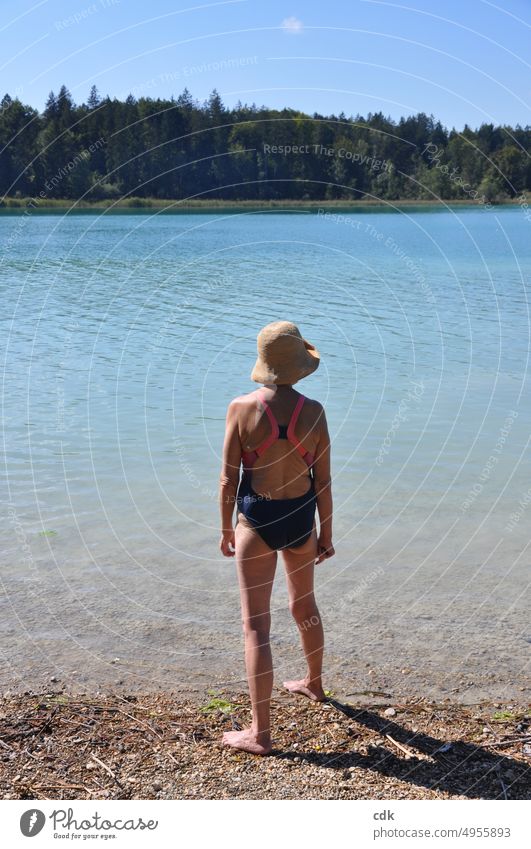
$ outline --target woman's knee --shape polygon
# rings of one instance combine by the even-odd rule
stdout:
[[[259,614],[246,616],[242,616],[242,624],[243,632],[246,638],[252,638],[257,640],[261,643],[269,641],[271,618],[270,613]]]
[[[290,611],[293,617],[299,626],[303,623],[309,623],[308,627],[317,624],[320,620],[319,612],[313,594],[310,594],[298,599],[292,599],[290,602]]]

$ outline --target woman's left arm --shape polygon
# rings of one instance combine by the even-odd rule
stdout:
[[[226,424],[223,450],[222,467],[220,477],[219,502],[220,506],[222,534],[220,542],[220,549],[225,557],[235,556],[235,533],[233,527],[233,514],[239,482],[241,458],[241,446],[238,425],[238,405],[236,399],[229,403],[226,418]]]

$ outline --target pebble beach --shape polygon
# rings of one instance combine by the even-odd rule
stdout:
[[[213,691],[189,699],[173,693],[147,694],[71,695],[64,690],[4,697],[0,705],[0,793],[4,799],[514,799],[528,799],[531,792],[531,710],[523,706],[483,703],[468,706],[429,702],[421,698],[390,704],[345,702],[330,696],[325,703],[314,703],[276,690],[272,701],[273,751],[267,757],[253,756],[221,745],[222,732],[239,728],[250,720],[249,700],[245,693]]]

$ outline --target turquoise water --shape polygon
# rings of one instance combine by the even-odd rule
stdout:
[[[531,225],[520,208],[459,208],[449,210],[324,214],[298,212],[241,214],[0,215],[0,273],[3,350],[3,429],[6,469],[2,495],[7,517],[3,559],[5,580],[26,577],[44,588],[54,580],[86,598],[99,581],[126,595],[141,617],[200,624],[211,619],[211,587],[219,587],[235,605],[235,586],[226,587],[227,564],[218,552],[217,486],[226,406],[233,396],[254,390],[250,377],[258,329],[272,319],[292,319],[321,352],[321,368],[296,388],[325,404],[332,441],[336,556],[318,576],[324,599],[362,592],[389,601],[405,629],[411,629],[416,609],[443,610],[465,598],[509,616],[519,607],[528,577],[529,486]],[[339,658],[344,652],[345,623],[331,643]],[[469,625],[477,628],[486,608]]]

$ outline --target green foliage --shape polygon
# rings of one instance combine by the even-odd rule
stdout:
[[[493,720],[501,722],[506,721],[514,721],[518,717],[513,713],[509,711],[505,710],[503,711],[498,711],[493,714]]]
[[[172,199],[279,201],[284,200],[356,200],[376,198],[391,200],[472,200],[490,202],[511,198],[531,190],[531,127],[482,125],[476,130],[448,131],[432,116],[421,113],[394,121],[381,112],[364,116],[308,115],[290,108],[276,109],[238,103],[233,109],[226,108],[217,90],[202,105],[186,90],[176,99],[128,96],[124,101],[103,97],[93,85],[85,103],[77,105],[64,84],[57,94],[51,91],[42,114],[7,94],[0,100],[0,197],[5,204],[12,198],[38,198],[41,206],[59,199],[105,202],[124,198],[126,206]]]
[[[208,703],[200,708],[201,712],[206,713],[211,713],[219,711],[225,714],[229,714],[234,712],[238,706],[225,699],[221,698],[218,696],[213,696]],[[213,691],[209,691],[210,694]]]
[[[485,198],[486,202],[493,203],[504,199],[508,196],[504,190],[502,177],[491,169],[490,168],[483,178],[478,189],[479,194]]]
[[[108,182],[97,182],[97,175],[94,175],[93,184],[90,190],[90,197],[98,200],[105,199],[117,199],[121,197],[121,193],[119,187],[115,184]]]

